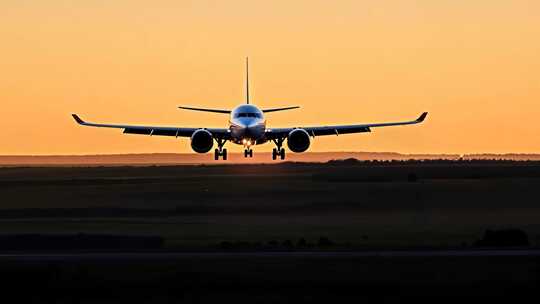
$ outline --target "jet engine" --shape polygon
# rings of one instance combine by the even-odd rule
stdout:
[[[191,146],[194,151],[198,153],[205,153],[211,150],[213,146],[213,138],[212,133],[204,129],[199,129],[194,132],[193,133],[191,137]]]
[[[310,137],[307,131],[303,129],[293,129],[288,135],[287,140],[287,144],[290,150],[297,153],[303,152],[307,150],[309,148],[310,144]]]

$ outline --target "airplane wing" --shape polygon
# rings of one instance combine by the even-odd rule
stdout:
[[[312,137],[318,136],[347,134],[356,133],[371,132],[371,128],[380,127],[393,126],[415,124],[420,123],[424,121],[428,113],[424,111],[416,120],[408,121],[364,124],[350,125],[317,126],[311,127],[302,127],[300,128],[306,130]],[[276,138],[281,138],[286,137],[289,132],[297,128],[276,128],[272,129],[268,129],[266,133],[267,138],[271,139]]]
[[[93,123],[87,122],[83,120],[76,114],[72,114],[73,117],[78,124],[85,126],[123,129],[123,133],[128,134],[151,135],[169,136],[182,137],[191,137],[192,133],[197,130],[202,128],[184,128],[174,127],[152,126],[125,125],[115,124],[103,124]],[[227,139],[230,137],[229,130],[224,128],[204,128],[211,132],[214,137],[223,139]]]

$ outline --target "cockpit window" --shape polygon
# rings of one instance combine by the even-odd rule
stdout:
[[[252,117],[261,118],[261,114],[259,113],[237,113],[235,117]]]

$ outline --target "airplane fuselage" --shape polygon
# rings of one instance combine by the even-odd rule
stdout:
[[[241,104],[233,109],[231,112],[229,122],[229,127],[231,134],[231,142],[248,147],[252,145],[261,144],[267,141],[265,138],[266,122],[264,114],[257,106],[250,104]]]

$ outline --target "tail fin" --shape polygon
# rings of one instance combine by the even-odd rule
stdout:
[[[246,59],[246,104],[248,104],[250,103],[249,98],[250,97],[249,94],[249,60],[247,56]]]

